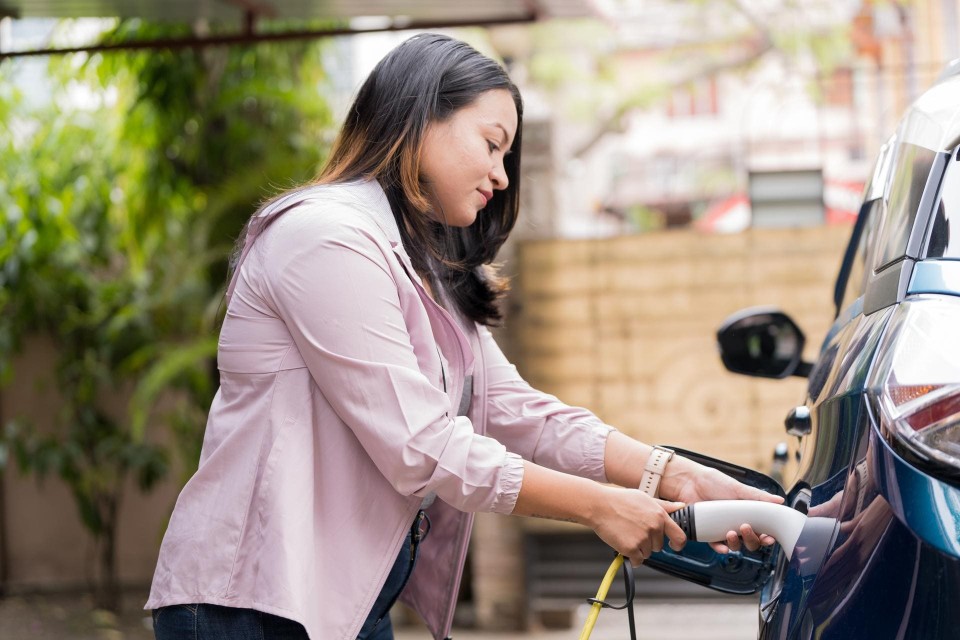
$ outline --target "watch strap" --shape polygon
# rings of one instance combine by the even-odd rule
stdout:
[[[652,497],[658,497],[658,489],[667,464],[674,455],[674,451],[668,448],[660,446],[654,446],[647,460],[644,471],[641,478],[639,489]]]

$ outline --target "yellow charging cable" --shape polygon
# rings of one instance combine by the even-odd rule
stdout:
[[[617,554],[607,571],[602,581],[579,638],[579,640],[588,640],[592,632],[598,618],[600,612],[603,606],[601,602],[605,600],[613,580],[623,565],[624,559],[623,555]]]

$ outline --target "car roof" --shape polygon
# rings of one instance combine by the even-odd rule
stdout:
[[[898,141],[917,145],[936,151],[950,151],[960,144],[960,58],[949,63],[934,85],[925,92],[910,106],[901,122],[897,135]]]

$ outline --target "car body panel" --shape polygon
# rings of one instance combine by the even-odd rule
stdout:
[[[840,523],[851,496],[844,491],[858,473],[851,461],[857,459],[863,436],[869,428],[869,418],[865,401],[865,384],[869,368],[891,311],[886,310],[871,316],[858,315],[839,330],[834,331],[810,377],[807,394],[813,398],[811,415],[812,429],[801,445],[801,465],[796,482],[790,493],[790,503],[811,515],[836,519]],[[798,554],[787,563],[780,561],[769,586],[761,592],[761,620],[777,633],[765,637],[789,637],[789,632],[803,624],[802,614],[807,610],[807,599],[817,593],[815,586],[826,557],[834,552],[839,543],[842,527],[837,528],[827,554],[814,558]],[[799,505],[797,500],[806,500],[806,504]]]
[[[860,471],[849,478],[856,486],[842,504],[844,515],[836,543],[804,600],[803,615],[793,622],[791,633],[768,633],[768,637],[841,639],[858,638],[910,638],[939,639],[956,638],[960,623],[960,609],[949,595],[960,593],[960,559],[928,544],[918,536],[914,525],[918,519],[937,537],[937,511],[924,511],[924,500],[936,499],[938,492],[892,450],[874,428],[865,432],[866,455],[856,466]],[[901,518],[907,511],[913,514],[910,525]],[[905,483],[902,474],[909,476]]]
[[[944,73],[936,84],[925,92],[913,103],[900,124],[898,134],[903,142],[935,150],[945,150],[955,148],[960,141],[960,114],[956,100],[960,90],[960,76],[955,72],[951,74]]]

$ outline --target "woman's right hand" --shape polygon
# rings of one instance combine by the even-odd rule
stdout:
[[[634,567],[638,566],[654,552],[662,550],[665,535],[669,540],[671,548],[678,552],[686,542],[686,537],[680,527],[669,517],[669,513],[683,507],[683,503],[656,499],[639,490],[607,486],[603,488],[602,498],[595,503],[587,523],[603,541],[629,560]]]
[[[637,566],[654,552],[662,550],[665,536],[670,539],[670,547],[679,551],[686,542],[686,537],[680,527],[669,517],[669,513],[683,507],[684,503],[658,500],[637,489],[628,489],[605,484],[559,472],[525,461],[522,484],[513,511],[514,515],[539,517],[580,523],[594,530],[601,539]]]

